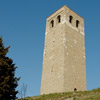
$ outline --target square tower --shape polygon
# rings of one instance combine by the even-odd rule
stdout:
[[[84,31],[84,19],[74,12],[69,8],[66,6],[64,6],[57,11],[47,18],[46,28],[45,39],[45,43],[43,61],[43,67],[41,85],[41,94],[45,94],[62,92],[73,91],[85,91],[86,89],[86,73],[85,54],[85,50]]]

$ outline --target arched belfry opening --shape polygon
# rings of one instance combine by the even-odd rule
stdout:
[[[62,22],[61,21],[61,16],[60,14],[57,18],[58,23]]]
[[[79,22],[80,21],[76,20],[76,25],[77,29],[79,26]]]
[[[54,20],[52,20],[50,24],[51,24],[51,27],[54,27]]]
[[[70,14],[69,18],[69,22],[72,23],[73,18]]]

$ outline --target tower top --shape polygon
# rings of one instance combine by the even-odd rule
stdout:
[[[64,11],[66,13],[71,12],[69,13],[73,13],[78,17],[79,17],[84,20],[84,18],[79,15],[73,11],[73,10],[68,7],[68,6],[65,5],[63,6],[55,12],[49,16],[47,17],[47,21],[48,21],[53,17],[59,14],[59,13]]]
[[[57,23],[65,24],[69,25],[71,28],[77,31],[80,31],[81,34],[84,35],[84,19],[79,15],[72,10],[68,7],[65,5],[62,7],[54,13],[47,18],[46,33],[50,31],[51,29],[55,29],[53,27],[57,28],[55,27],[60,24]]]

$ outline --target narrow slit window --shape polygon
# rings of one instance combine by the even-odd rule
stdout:
[[[80,21],[76,20],[76,25],[77,29],[79,26],[79,22]]]
[[[69,16],[69,22],[72,23],[72,21],[73,17],[71,16]]]
[[[53,65],[51,71],[52,73],[53,71]]]
[[[60,14],[57,18],[59,24],[61,22],[61,18]]]
[[[54,27],[54,20],[52,20],[51,23],[51,27]]]

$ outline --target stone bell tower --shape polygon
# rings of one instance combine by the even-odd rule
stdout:
[[[85,48],[84,29],[84,19],[77,14],[69,8],[66,6],[64,6],[57,11],[47,18],[46,28],[45,39],[45,43],[43,61],[43,67],[41,85],[41,94],[45,94],[62,92],[73,91],[85,91],[86,89],[86,73],[85,54]]]

